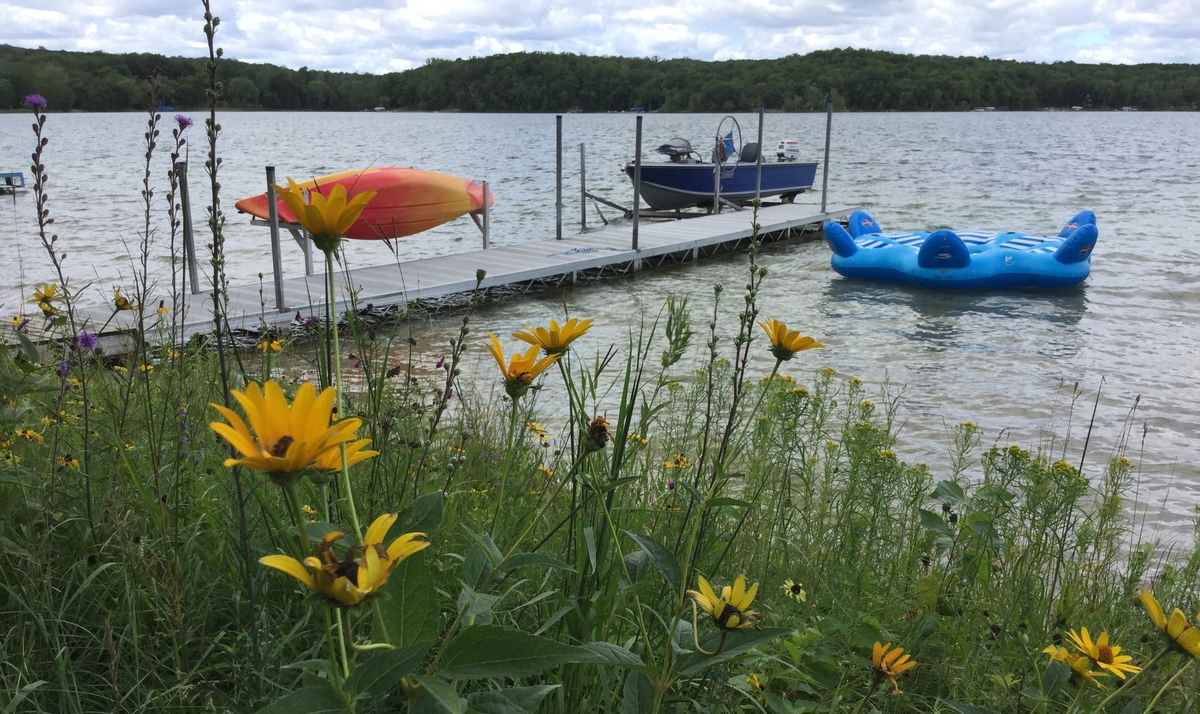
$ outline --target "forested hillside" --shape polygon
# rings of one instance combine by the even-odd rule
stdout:
[[[878,51],[852,49],[820,51],[776,59],[711,62],[685,59],[667,60],[544,53],[520,53],[459,60],[433,60],[409,71],[375,75],[331,72],[228,61],[222,63],[223,104],[234,109],[361,110],[380,106],[392,109],[515,112],[616,111],[639,107],[668,112],[753,110],[761,101],[772,110],[809,111],[823,108],[825,92],[832,92],[839,110],[961,111],[977,106],[1005,107],[1014,110],[1077,106],[1088,108],[1195,109],[1200,105],[1200,65],[1091,65],[1066,62],[1044,64],[968,57],[914,56]],[[163,69],[163,102],[184,109],[205,105],[203,60],[146,54],[87,53],[24,49],[0,44],[0,108],[16,108],[27,93],[46,95],[52,109],[97,111],[137,109],[145,105],[144,79],[155,66]]]

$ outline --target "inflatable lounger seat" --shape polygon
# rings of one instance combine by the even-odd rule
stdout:
[[[959,289],[1029,287],[1059,288],[1077,285],[1089,276],[1092,251],[1098,237],[1094,212],[1080,212],[1054,237],[1012,232],[938,230],[931,232],[884,233],[874,219],[864,211],[855,211],[849,218],[849,230],[834,222],[826,222],[823,228],[826,239],[833,251],[831,265],[836,272],[850,278],[903,282],[923,287]]]

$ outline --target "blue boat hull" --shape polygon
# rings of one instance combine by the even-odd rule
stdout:
[[[654,163],[641,165],[642,198],[655,210],[669,210],[699,206],[711,206],[714,192],[714,171],[712,163],[690,164]],[[780,162],[762,164],[761,195],[765,197],[780,196],[787,200],[812,187],[817,167],[815,163]],[[735,203],[752,201],[755,197],[756,165],[751,163],[738,164],[721,178],[721,198]],[[625,165],[625,171],[632,180],[635,165],[630,163]]]
[[[933,289],[1012,288],[1017,287],[1062,288],[1081,284],[1090,274],[1091,253],[1098,236],[1094,215],[1089,211],[1081,212],[1055,237],[1013,232],[965,231],[958,233],[947,230],[929,232],[883,233],[871,217],[861,210],[850,215],[848,231],[832,221],[823,227],[826,239],[834,252],[830,264],[836,272],[850,278],[902,282]]]

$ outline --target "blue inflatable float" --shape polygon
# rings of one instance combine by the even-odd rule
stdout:
[[[959,289],[1029,287],[1058,288],[1075,286],[1089,276],[1091,253],[1098,237],[1094,212],[1080,212],[1054,237],[1013,232],[969,231],[956,232],[944,229],[928,232],[884,233],[874,219],[864,211],[854,211],[848,221],[849,230],[834,222],[824,224],[825,238],[834,252],[830,265],[841,275],[852,278],[905,282],[923,287]]]

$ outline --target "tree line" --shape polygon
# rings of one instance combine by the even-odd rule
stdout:
[[[378,107],[403,110],[484,112],[622,111],[637,107],[664,112],[752,111],[762,102],[769,110],[796,111],[823,110],[827,93],[841,111],[955,111],[984,106],[1020,110],[1077,106],[1092,109],[1195,110],[1200,104],[1200,65],[1176,64],[1113,65],[1066,62],[1040,63],[970,57],[918,56],[873,50],[833,49],[769,60],[704,61],[687,59],[600,57],[561,53],[527,52],[457,60],[431,60],[411,70],[376,75],[289,68],[227,60],[221,64],[222,105],[237,109],[358,111]],[[204,60],[148,54],[86,53],[0,46],[0,108],[17,108],[26,94],[41,93],[55,110],[116,111],[146,108],[146,78],[156,66],[162,70],[162,102],[183,109],[207,105]]]

